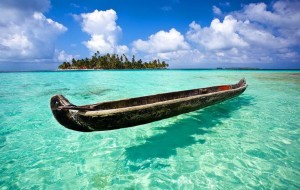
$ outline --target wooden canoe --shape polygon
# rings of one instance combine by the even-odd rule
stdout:
[[[238,83],[230,85],[225,85],[181,91],[165,93],[147,96],[99,103],[81,106],[72,105],[63,95],[56,95],[51,98],[50,103],[51,109],[54,116],[59,123],[65,127],[73,130],[85,132],[110,130],[135,126],[148,123],[193,111],[221,102],[237,96],[244,92],[247,87],[245,79],[241,79]]]

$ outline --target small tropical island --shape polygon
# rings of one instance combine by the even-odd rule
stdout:
[[[129,60],[125,54],[120,55],[116,54],[111,54],[107,53],[106,55],[100,55],[100,51],[98,51],[90,58],[81,59],[77,60],[73,58],[71,62],[63,62],[60,66],[59,64],[58,69],[63,70],[83,70],[96,69],[94,70],[101,69],[105,70],[108,69],[166,69],[169,65],[164,61],[160,61],[159,59],[147,62],[143,62],[141,59],[137,60],[136,60],[134,54],[132,57],[130,62]]]

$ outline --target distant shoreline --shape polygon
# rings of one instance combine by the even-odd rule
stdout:
[[[215,69],[220,70],[262,70],[259,68],[245,67],[233,67],[225,68],[219,67]]]
[[[83,71],[81,70],[85,71],[84,70],[88,71],[99,70],[105,70],[103,69],[56,69],[56,71],[69,71],[67,70],[74,71]]]

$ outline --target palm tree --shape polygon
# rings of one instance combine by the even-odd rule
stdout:
[[[74,57],[71,61],[71,63],[67,62],[64,62],[57,68],[62,69],[94,69],[135,69],[152,68],[156,69],[167,68],[169,65],[164,61],[160,62],[160,60],[159,59],[147,62],[143,62],[140,58],[137,62],[134,54],[132,57],[131,62],[128,59],[124,53],[120,56],[117,54],[111,54],[107,53],[107,54],[101,56],[99,51],[98,51],[90,58],[88,58],[77,60]]]

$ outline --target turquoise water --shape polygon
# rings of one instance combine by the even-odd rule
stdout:
[[[0,73],[0,189],[188,189],[300,189],[300,71],[238,71],[194,70],[165,70],[163,71],[112,71]],[[83,133],[68,130],[58,124],[52,115],[49,106],[50,96],[63,93],[72,103],[79,105],[139,96],[236,82],[244,76],[249,85],[246,91],[239,97],[201,110],[156,122],[131,128],[105,132]]]

